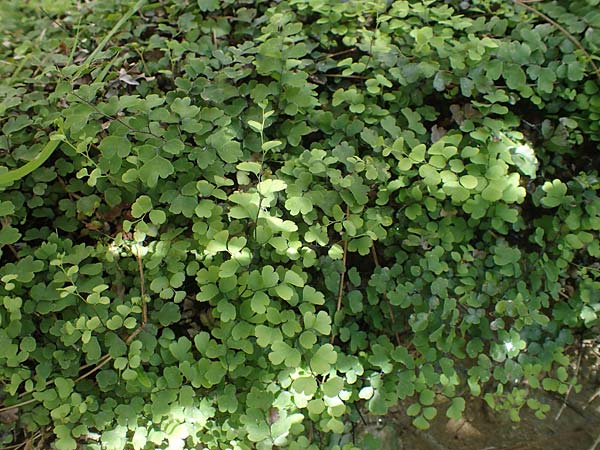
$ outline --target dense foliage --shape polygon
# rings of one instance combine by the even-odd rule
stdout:
[[[310,0],[176,0],[145,1],[3,0],[0,18],[0,201],[2,260],[0,271],[0,378],[3,406],[19,405],[1,427],[1,445],[45,439],[58,450],[87,449],[271,449],[367,448],[367,444],[349,442],[345,435],[361,411],[380,416],[402,407],[417,427],[426,428],[437,413],[459,418],[469,397],[482,397],[490,408],[507,411],[515,421],[524,405],[542,417],[549,408],[539,400],[540,389],[564,394],[572,382],[569,351],[595,326],[600,311],[599,200],[600,83],[589,56],[600,50],[599,0],[530,3],[560,26],[513,2]]]

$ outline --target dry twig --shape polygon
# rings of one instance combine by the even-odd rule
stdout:
[[[587,403],[589,404],[593,402],[596,398],[600,396],[600,387],[590,398]]]
[[[564,399],[563,403],[555,418],[555,421],[558,421],[564,410],[567,407],[568,399],[573,387],[573,383],[570,383],[566,393]],[[580,370],[583,353],[583,340],[581,340],[579,346],[578,357],[574,377],[576,378],[578,375]]]
[[[326,77],[346,78],[364,80],[368,79],[368,77],[357,75],[353,75],[333,74],[328,74],[322,73],[324,74],[319,74]]]
[[[99,360],[100,362],[87,372],[80,376],[75,380],[75,384],[76,383],[91,375],[99,370],[110,361],[113,359],[111,355],[105,355]]]
[[[589,449],[590,450],[595,450],[596,448],[600,443],[600,434],[599,434],[596,439],[592,445]]]
[[[393,328],[395,328],[395,316],[393,311],[392,306],[386,293],[384,291],[383,296],[387,303],[391,322]],[[376,267],[380,267],[380,264],[374,242],[371,248],[372,253],[374,262]],[[394,330],[397,345],[400,346],[401,344],[401,340],[397,330]]]
[[[348,241],[346,238],[343,245],[343,255],[342,259],[343,267],[340,277],[339,287],[336,308],[336,313],[340,311],[341,309],[344,290],[345,277],[347,269],[347,259],[348,245]],[[332,330],[332,333],[330,343],[333,344],[335,340],[335,335]],[[347,205],[346,212],[346,217],[348,217],[350,211]]]
[[[3,407],[4,408],[0,408],[0,413],[16,408],[24,406],[29,404],[34,403],[38,400],[34,399],[31,399],[26,401],[25,401],[15,404]]]
[[[351,48],[333,53],[327,54],[320,57],[319,59],[333,58],[337,56],[339,56],[356,51],[358,49],[355,47],[353,47]]]
[[[343,269],[340,276],[340,280],[338,294],[336,309],[336,313],[340,311],[341,307],[344,290],[345,277],[347,269],[346,266],[347,258],[348,240],[344,240],[343,253],[342,264],[343,262]],[[332,331],[331,344],[333,344],[335,340],[335,335]]]
[[[136,253],[140,278],[140,292],[141,298],[142,316],[142,320],[140,324],[133,333],[129,336],[125,342],[128,346],[133,340],[143,329],[147,323],[147,312],[145,286],[145,280],[143,266],[139,250]]]

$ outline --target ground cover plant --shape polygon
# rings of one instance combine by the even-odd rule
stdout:
[[[560,2],[441,1],[217,0],[146,1],[2,0],[0,20],[0,246],[0,320],[1,446],[14,448],[99,449],[353,449],[378,448],[375,441],[351,442],[346,433],[363,412],[379,416],[401,408],[424,430],[438,413],[459,419],[468,399],[481,396],[488,406],[518,420],[521,408],[531,408],[542,418],[548,409],[538,394],[544,390],[563,395],[577,383],[570,366],[579,341],[595,333],[599,310],[599,198],[600,84],[596,58],[600,45],[599,0]]]

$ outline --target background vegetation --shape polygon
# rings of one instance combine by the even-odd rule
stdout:
[[[402,407],[423,430],[438,413],[458,419],[470,397],[482,397],[491,409],[505,411],[516,421],[523,406],[543,417],[548,408],[538,397],[540,389],[565,394],[574,383],[569,358],[581,338],[595,332],[599,309],[599,197],[600,87],[595,55],[600,47],[599,0],[561,2],[449,1],[210,0],[148,1],[2,0],[0,20],[0,200],[2,263],[0,270],[0,380],[2,391],[1,445],[51,445],[58,449],[270,449],[366,449],[368,444],[340,439],[363,411],[380,416]]]

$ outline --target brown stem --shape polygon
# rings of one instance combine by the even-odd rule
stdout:
[[[349,53],[356,51],[356,47],[352,47],[352,48],[337,52],[328,54],[327,55],[323,55],[320,59],[331,58]]]
[[[147,322],[147,309],[145,299],[146,295],[145,290],[145,280],[143,266],[141,258],[138,251],[137,257],[138,265],[140,276],[140,281],[141,285],[140,287],[141,291],[142,303],[142,322],[144,326]]]
[[[26,445],[27,445],[27,441],[17,444],[4,447],[1,448],[1,450],[17,450]]]
[[[327,77],[347,78],[348,78],[364,80],[368,79],[368,77],[357,75],[353,75],[333,74],[319,74]]]
[[[568,398],[571,392],[573,387],[573,383],[570,383],[564,398],[563,403],[555,418],[555,421],[558,421],[563,412],[566,407],[568,402]],[[583,353],[583,339],[580,339],[580,343],[578,349],[578,357],[575,371],[574,375],[575,379],[579,373],[581,365]]]
[[[340,276],[340,280],[338,294],[336,309],[336,313],[340,311],[341,307],[344,289],[344,285],[346,272],[347,254],[348,246],[348,240],[344,240],[343,253],[342,264],[343,262],[343,268],[342,272]],[[335,340],[335,335],[332,331],[332,333],[330,341],[332,345]],[[347,217],[349,213],[349,207],[347,207],[346,212]]]
[[[12,405],[1,408],[0,409],[0,413],[7,411],[11,409],[16,408],[27,405],[33,403],[34,403],[38,400],[34,399],[30,399],[26,401],[25,401]]]
[[[343,260],[342,258],[343,265],[343,270],[340,276],[339,290],[338,295],[336,309],[336,313],[340,311],[343,296],[346,271],[347,251],[348,246],[348,242],[349,241],[345,240],[343,250]],[[332,345],[335,340],[335,335],[332,331],[331,339],[330,340]]]
[[[20,258],[15,248],[12,244],[9,244],[7,245],[9,249],[15,258],[16,260],[20,260]]]
[[[344,240],[343,257],[342,261],[343,265],[343,270],[341,274],[339,288],[337,303],[336,308],[336,312],[340,312],[344,288],[343,290],[344,284],[346,271],[347,253],[348,244],[348,240]]]
[[[370,43],[368,53],[369,53],[367,61],[365,65],[365,69],[367,69],[372,59],[372,52],[374,44],[375,35],[378,29],[379,23],[378,19],[379,15],[378,10],[376,13],[376,24],[375,29],[373,32]]]
[[[92,103],[86,100],[75,92],[70,93],[84,103],[91,107],[94,111],[111,120],[115,120],[127,128],[131,131],[135,133],[139,133],[149,135],[162,140],[163,141],[167,141],[164,137],[157,135],[151,131],[145,132],[147,131],[137,130],[131,126],[120,118],[116,116],[112,116],[104,113],[98,107]]]
[[[72,201],[76,200],[81,198],[81,196],[75,193],[70,192],[66,183],[62,177],[58,176],[57,178],[59,182],[59,183],[64,190]]]
[[[76,383],[91,375],[102,368],[106,364],[113,359],[111,355],[106,355],[100,359],[102,362],[91,369],[87,372],[80,376],[75,380],[75,384]]]
[[[589,404],[593,402],[596,398],[600,396],[600,389],[598,389],[589,399],[587,403]]]
[[[380,265],[378,255],[375,247],[375,243],[374,242],[372,248],[371,246],[371,251],[375,265],[377,266],[375,267],[380,267]]]
[[[40,434],[39,438],[40,438],[34,449],[35,450],[40,450],[44,448],[44,445],[50,430],[50,427],[45,427]]]
[[[388,306],[388,310],[392,326],[395,329],[396,327],[395,320],[395,316],[393,312],[392,306],[386,293],[384,291],[383,296],[386,301]],[[380,265],[377,253],[374,242],[372,248],[371,246],[371,251],[373,258],[376,267],[380,267]],[[401,340],[397,330],[394,331],[395,337],[397,345],[400,346],[401,344]]]
[[[600,443],[600,433],[592,445],[589,449],[590,450],[595,450]]]
[[[133,340],[143,329],[147,323],[147,312],[145,286],[145,280],[143,266],[141,257],[138,250],[136,255],[140,277],[140,292],[141,298],[142,316],[142,320],[140,324],[125,341],[128,346]]]

